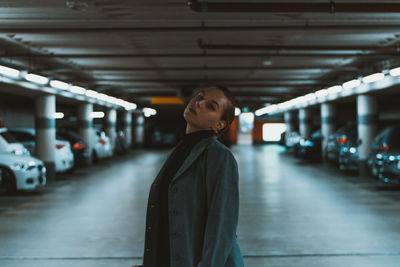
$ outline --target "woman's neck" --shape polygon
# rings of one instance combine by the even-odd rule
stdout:
[[[187,124],[186,129],[186,134],[188,134],[199,131],[204,130],[213,130],[211,129],[205,129],[194,127],[191,125]]]

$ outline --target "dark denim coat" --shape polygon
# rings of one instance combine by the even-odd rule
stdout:
[[[238,220],[239,204],[238,171],[237,164],[230,150],[213,137],[203,139],[197,143],[172,180],[169,187],[168,204],[169,204],[170,240],[171,267],[243,267],[244,265],[236,234]],[[159,180],[165,170],[165,164],[151,186],[149,195],[147,211],[144,256],[143,267],[164,267],[155,265],[155,258],[157,254],[154,243],[157,239],[158,205],[157,201]]]

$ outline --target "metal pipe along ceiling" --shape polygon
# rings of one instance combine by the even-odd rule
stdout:
[[[274,2],[268,3],[243,3],[230,3],[200,2],[196,0],[188,0],[187,3],[191,9],[197,12],[257,12],[280,13],[400,13],[400,3],[336,3],[334,0],[326,3],[297,3],[299,2],[287,3]]]
[[[400,53],[400,47],[396,46],[389,47],[367,46],[295,46],[265,45],[242,45],[220,44],[206,44],[201,41],[203,40],[198,40],[198,48],[205,50],[247,50],[268,51],[272,50],[275,51],[279,50],[292,51],[353,51],[372,52],[395,53]]]

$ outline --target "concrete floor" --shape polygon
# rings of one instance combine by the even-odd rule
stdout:
[[[284,149],[274,144],[254,147],[238,146],[232,147],[240,168],[240,216],[238,237],[247,267],[279,266],[353,266],[400,266],[400,188],[377,185],[373,179],[342,174],[333,168],[316,164],[305,164],[284,153]],[[37,193],[9,195],[0,192],[0,267],[36,267],[90,267],[94,266],[121,267],[141,263],[143,249],[146,205],[149,187],[165,157],[167,151],[135,151],[128,155],[70,174],[61,175],[61,180]]]

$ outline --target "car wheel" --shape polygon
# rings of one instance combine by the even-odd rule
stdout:
[[[92,155],[92,162],[93,164],[98,163],[99,159],[97,154],[95,150],[93,150]]]
[[[10,170],[6,169],[2,169],[2,173],[1,186],[7,190],[7,192],[11,193],[15,193],[17,190],[17,188],[16,179],[14,175]]]
[[[379,171],[378,167],[374,164],[373,163],[371,170],[373,177],[378,177],[379,173]]]

